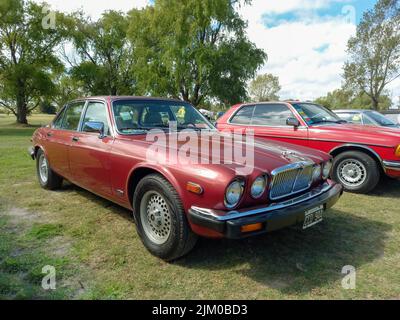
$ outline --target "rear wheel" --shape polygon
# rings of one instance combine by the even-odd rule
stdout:
[[[376,187],[380,179],[381,174],[377,162],[372,157],[365,153],[357,151],[349,151],[340,154],[334,158],[332,176],[335,181],[342,184],[346,191],[363,194],[368,193]]]
[[[48,161],[42,149],[39,149],[36,155],[36,163],[38,179],[41,186],[46,189],[52,190],[59,189],[62,184],[63,178],[56,173],[51,169]]]
[[[190,228],[179,196],[171,184],[159,174],[152,174],[143,178],[138,184],[136,188],[133,200],[135,224],[139,235],[146,248],[154,255],[166,261],[171,261],[181,257],[189,252],[196,245],[197,237]]]

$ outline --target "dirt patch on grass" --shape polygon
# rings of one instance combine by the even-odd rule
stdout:
[[[4,215],[10,217],[10,222],[13,224],[20,225],[21,222],[31,222],[36,221],[40,219],[40,214],[35,212],[32,212],[22,208],[14,207],[13,207],[5,209],[2,213]]]

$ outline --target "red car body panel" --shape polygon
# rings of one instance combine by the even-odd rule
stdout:
[[[232,107],[217,121],[217,127],[220,131],[249,130],[254,131],[254,135],[258,138],[290,143],[319,150],[331,154],[340,148],[353,147],[358,147],[363,148],[375,154],[376,158],[382,163],[385,174],[393,178],[400,178],[400,168],[393,168],[383,165],[384,161],[393,162],[400,167],[400,158],[395,155],[396,148],[400,145],[400,129],[350,124],[319,125],[309,126],[307,124],[290,103],[279,102],[279,104],[285,104],[291,111],[300,123],[300,127],[286,126],[279,127],[267,126],[257,126],[232,124],[228,121],[241,107],[255,104],[238,104]]]
[[[75,184],[128,209],[132,209],[132,190],[135,186],[135,179],[148,172],[157,172],[164,176],[176,190],[180,197],[187,213],[192,206],[207,208],[220,211],[227,211],[224,205],[224,196],[226,187],[235,177],[235,168],[239,165],[234,163],[228,165],[214,164],[185,166],[181,165],[161,165],[149,162],[145,155],[152,142],[146,141],[146,135],[122,135],[117,132],[112,114],[111,104],[114,100],[126,98],[96,97],[80,100],[91,101],[100,101],[107,105],[111,135],[102,139],[95,133],[73,131],[54,129],[51,125],[36,130],[33,136],[33,146],[36,150],[43,149],[51,168],[60,175]],[[287,144],[262,141],[258,141],[255,151],[255,160],[253,172],[245,178],[251,181],[260,175],[291,163],[293,160],[282,157],[282,151],[290,151],[307,158],[318,164],[330,160],[330,155],[319,151]],[[247,189],[237,208],[250,208],[267,203],[265,199],[256,200],[251,197]],[[210,237],[223,237],[221,233],[189,222],[193,231],[203,236]],[[201,185],[205,191],[201,194],[195,194],[186,190],[187,182],[194,182]],[[295,136],[293,132],[293,139],[282,139],[292,143]],[[137,97],[125,97],[132,100]],[[221,134],[217,130],[215,134]],[[245,188],[249,188],[248,182]]]

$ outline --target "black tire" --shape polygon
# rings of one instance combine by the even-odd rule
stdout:
[[[36,159],[36,166],[38,179],[40,184],[42,188],[49,190],[54,190],[58,189],[62,186],[63,178],[53,171],[49,165],[48,161],[42,149],[37,150]],[[41,159],[41,157],[45,157],[43,158],[46,159],[47,163],[47,178],[45,181],[41,176],[39,168]]]
[[[340,154],[335,157],[333,161],[332,178],[335,181],[342,184],[345,190],[345,191],[362,194],[366,194],[372,191],[376,187],[380,180],[381,172],[378,163],[369,155],[363,152],[357,151],[348,151]],[[360,180],[359,184],[346,183],[345,179],[341,173],[343,166],[352,161],[362,165],[365,169],[365,178]]]
[[[175,189],[165,178],[157,174],[150,174],[142,179],[137,186],[133,198],[133,214],[137,231],[145,247],[154,255],[166,261],[170,261],[175,260],[183,256],[193,249],[197,241],[197,235],[192,232],[188,223],[180,198]],[[165,200],[170,214],[170,226],[168,238],[164,243],[158,244],[149,237],[144,228],[142,221],[141,214],[144,198],[150,192],[155,192],[162,196]],[[143,216],[149,214],[143,212]]]

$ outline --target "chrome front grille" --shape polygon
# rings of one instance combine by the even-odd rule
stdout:
[[[310,188],[312,181],[313,167],[313,163],[307,162],[298,162],[277,169],[272,172],[272,182],[270,192],[270,200],[276,200],[281,199],[289,196],[306,190]]]

